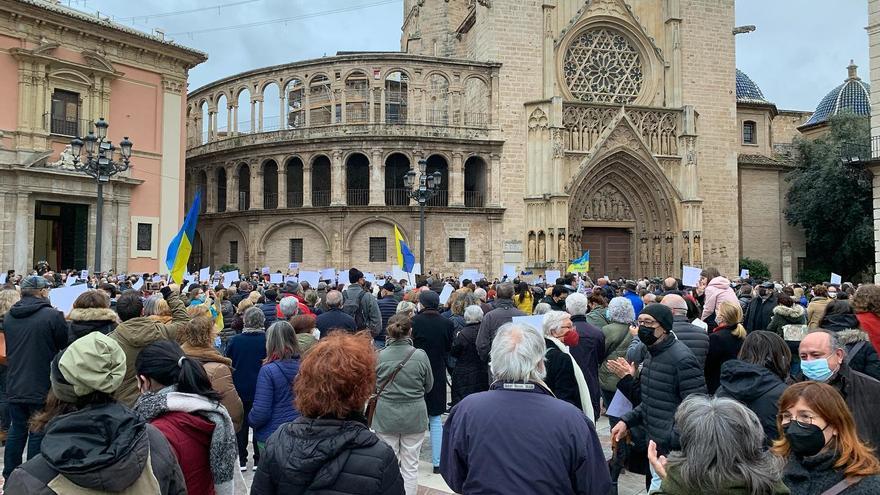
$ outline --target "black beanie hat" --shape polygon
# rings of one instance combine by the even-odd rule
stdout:
[[[420,292],[419,299],[420,304],[426,309],[438,309],[439,305],[439,295],[435,292],[431,290],[424,290]]]
[[[652,303],[644,307],[640,314],[645,314],[653,317],[667,333],[673,330],[673,315],[670,308],[660,303]]]

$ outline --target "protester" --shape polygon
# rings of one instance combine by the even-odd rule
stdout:
[[[395,287],[393,283],[389,282],[385,282],[380,288],[380,297],[377,302],[382,322],[382,328],[378,335],[374,338],[376,347],[380,349],[385,346],[387,324],[390,319],[396,312],[398,301],[394,298],[395,291]]]
[[[586,380],[583,372],[571,354],[568,347],[563,342],[567,334],[575,331],[569,314],[561,311],[551,311],[544,316],[542,329],[547,350],[546,355],[546,372],[545,383],[558,399],[566,401],[583,411],[591,420],[595,422],[595,413]]]
[[[277,291],[274,289],[269,289],[263,292],[264,303],[260,307],[264,314],[264,328],[267,329],[278,319],[278,314]]]
[[[503,324],[511,322],[513,317],[520,316],[526,316],[526,313],[516,308],[512,299],[514,295],[514,286],[510,281],[496,285],[496,292],[495,309],[485,313],[483,320],[481,323],[476,342],[478,354],[485,363],[489,361],[491,344],[494,337],[495,333]]]
[[[398,460],[405,489],[407,495],[416,495],[418,484],[419,453],[428,427],[428,413],[424,398],[435,384],[430,362],[424,351],[413,347],[411,319],[402,313],[390,317],[387,328],[388,336],[386,345],[379,355],[377,366],[377,387],[382,390],[378,397],[372,427],[378,437],[391,446]],[[482,311],[475,307],[481,316]]]
[[[303,359],[294,387],[295,407],[302,415],[292,422],[284,424],[270,437],[251,489],[251,495],[293,495],[309,493],[343,493],[355,495],[396,495],[404,493],[403,482],[397,459],[391,447],[369,430],[363,415],[364,404],[375,389],[376,354],[371,339],[340,332],[321,339]]]
[[[616,297],[609,304],[607,310],[607,317],[610,322],[602,328],[605,339],[605,357],[599,369],[599,379],[602,397],[606,410],[615,394],[619,379],[608,367],[608,362],[624,356],[633,337],[629,332],[629,326],[635,319],[632,305],[628,298]],[[608,416],[610,427],[619,419],[612,416]]]
[[[748,332],[756,330],[766,330],[772,318],[774,309],[777,305],[778,297],[775,290],[775,285],[771,282],[764,282],[759,286],[757,297],[753,298],[746,310],[742,324]]]
[[[738,287],[737,293],[738,299],[740,303],[742,309],[744,313],[754,296],[753,292],[753,288],[749,283],[745,283]]]
[[[188,357],[197,361],[202,365],[211,384],[212,389],[220,395],[222,403],[233,421],[236,431],[240,431],[243,421],[243,407],[242,402],[235,388],[232,375],[232,360],[220,354],[213,344],[216,330],[210,316],[206,314],[201,316],[193,317],[179,333],[178,340],[181,344],[181,348]]]
[[[453,408],[447,420],[443,441],[442,475],[449,487],[457,493],[509,494],[524,493],[524,487],[533,487],[535,493],[562,494],[607,495],[610,485],[609,473],[599,440],[592,423],[581,410],[555,398],[544,385],[545,367],[544,363],[545,341],[537,330],[525,325],[507,324],[496,331],[491,345],[491,368],[494,381],[489,391],[470,395]]]
[[[773,310],[773,314],[766,330],[773,332],[785,339],[785,327],[789,325],[799,326],[806,325],[806,310],[786,294],[780,294],[777,300],[778,304]]]
[[[316,317],[312,314],[306,315],[298,315],[293,317],[290,322],[293,327],[296,334],[297,342],[301,354],[303,354],[316,344],[318,340],[314,333],[317,333],[316,324]]]
[[[839,343],[843,346],[846,353],[846,360],[850,369],[863,373],[876,379],[880,380],[880,358],[869,340],[868,334],[859,328],[860,323],[851,306],[847,300],[832,300],[826,307],[825,313],[820,324],[821,328],[835,333]]]
[[[660,454],[664,455],[677,446],[674,430],[674,413],[680,403],[688,396],[695,393],[707,393],[702,369],[692,352],[672,335],[673,317],[669,308],[660,304],[651,304],[646,307],[638,317],[638,335],[642,343],[647,346],[648,355],[643,364],[640,376],[641,403],[622,417],[612,430],[612,441],[618,441],[626,434],[628,429],[638,425],[644,425],[649,440],[654,440]],[[654,473],[650,488],[654,490],[660,487],[660,478]]]
[[[638,293],[638,288],[636,282],[629,280],[624,283],[624,289],[622,297],[629,299],[633,306],[635,314],[639,314],[644,307],[644,303],[642,299]]]
[[[343,300],[343,296],[341,292],[334,290],[327,292],[326,303],[328,310],[317,317],[316,321],[316,325],[322,336],[327,336],[332,330],[340,330],[354,333],[357,330],[355,321],[353,317],[342,310]]]
[[[514,301],[515,307],[527,315],[531,315],[534,308],[534,300],[531,289],[527,282],[519,282],[516,286]]]
[[[41,452],[7,476],[4,493],[11,495],[94,493],[116,493],[182,495],[187,493],[185,481],[175,453],[162,433],[154,426],[143,421],[135,412],[114,400],[113,394],[122,382],[126,371],[125,355],[117,342],[99,332],[92,332],[76,340],[51,362],[52,406],[35,416],[33,422],[36,429],[45,433]]]
[[[68,324],[68,339],[70,343],[77,339],[94,331],[107,335],[114,330],[119,322],[118,314],[110,308],[110,298],[106,291],[100,290],[88,290],[77,297],[73,304],[73,308],[67,316]]]
[[[721,366],[728,360],[736,359],[746,335],[746,329],[738,322],[742,321],[742,313],[741,306],[736,302],[725,301],[719,305],[716,315],[717,326],[709,336],[709,347],[704,370],[707,389],[710,394],[714,394],[720,383],[720,374]]]
[[[237,433],[237,450],[239,457],[239,464],[242,471],[247,470],[247,459],[248,433],[250,425],[247,419],[253,405],[257,380],[263,361],[266,357],[266,335],[263,328],[265,317],[261,309],[257,307],[249,307],[243,315],[244,328],[241,334],[237,335],[231,339],[227,347],[226,354],[232,361],[233,381],[243,405],[243,419],[242,426]],[[260,454],[256,441],[254,441],[253,461],[255,470],[259,462]]]
[[[869,340],[879,355],[880,353],[880,286],[872,284],[864,284],[858,288],[852,301],[853,308],[860,323],[860,329],[864,331],[869,335]]]
[[[429,359],[433,374],[433,387],[425,396],[431,432],[432,462],[435,471],[439,471],[442,437],[442,426],[441,415],[447,411],[446,365],[451,348],[453,336],[453,324],[447,319],[442,317],[438,312],[439,302],[438,294],[430,290],[424,290],[419,295],[419,303],[422,309],[412,320],[412,334],[415,347],[424,350]]]
[[[363,272],[355,268],[349,269],[349,280],[350,284],[345,290],[343,294],[343,311],[354,318],[355,326],[355,330],[368,330],[374,339],[380,336],[382,328],[383,321],[376,298],[364,289],[366,283]]]
[[[786,389],[791,356],[789,349],[781,337],[771,332],[759,330],[748,334],[742,344],[737,359],[727,361],[721,366],[720,385],[715,395],[719,397],[729,397],[737,400],[754,412],[763,427],[767,446],[777,438],[776,418],[779,398]]]
[[[572,338],[566,343],[569,347],[569,352],[583,373],[589,391],[593,409],[595,415],[594,420],[598,419],[600,408],[600,390],[598,373],[599,367],[602,363],[606,354],[605,336],[600,328],[596,327],[586,321],[586,314],[588,310],[588,302],[587,297],[579,293],[573,293],[566,298],[566,305],[573,327],[572,336],[577,335],[576,339]]]
[[[128,406],[132,406],[139,395],[139,390],[134,367],[138,355],[143,348],[157,341],[168,339],[173,340],[177,338],[177,334],[190,320],[185,307],[185,303],[179,293],[179,286],[175,283],[161,289],[162,296],[167,301],[172,312],[172,320],[167,323],[162,323],[148,316],[143,316],[143,305],[139,293],[135,291],[126,291],[118,298],[116,308],[121,322],[109,336],[117,340],[126,355],[126,374],[122,384],[116,392],[116,399]]]
[[[652,440],[649,445],[649,457],[652,467],[664,479],[657,494],[672,495],[713,494],[743,494],[786,495],[790,492],[782,481],[783,461],[764,448],[762,431],[758,419],[753,412],[737,402],[729,399],[692,395],[683,401],[675,415],[675,422],[680,434],[681,449],[674,452],[667,459],[658,455],[656,445]]]
[[[27,458],[31,459],[40,452],[41,434],[28,431],[27,422],[32,415],[44,407],[47,393],[50,387],[50,363],[57,353],[68,345],[68,326],[61,312],[53,308],[48,299],[49,285],[44,277],[30,276],[21,281],[21,299],[12,306],[3,318],[3,329],[5,338],[7,362],[6,388],[10,423],[5,446],[3,476],[7,480],[12,471],[22,463],[22,455],[27,443]]]
[[[807,307],[807,323],[810,330],[813,330],[819,327],[822,318],[825,312],[825,308],[831,300],[828,296],[828,290],[826,286],[821,284],[817,284],[812,289],[813,296]]]
[[[594,291],[589,294],[588,301],[590,310],[586,317],[587,322],[601,329],[606,325],[611,323],[606,314],[606,310],[608,305],[608,300],[602,295],[600,291]]]
[[[146,420],[161,431],[168,440],[176,455],[185,479],[188,493],[231,495],[244,488],[244,480],[235,468],[235,429],[229,414],[220,402],[220,395],[213,390],[203,367],[195,360],[187,357],[177,343],[166,339],[149,345],[139,353],[136,362],[137,378],[142,395],[138,399],[134,409]]]
[[[844,401],[834,388],[826,384],[809,381],[790,386],[780,398],[778,423],[780,438],[774,445],[773,452],[787,461],[784,473],[783,480],[793,494],[823,494],[835,488],[843,488],[834,492],[849,495],[869,495],[880,493],[880,462],[867,442],[857,434],[853,416]]]
[[[7,383],[8,367],[4,361],[0,366],[0,441],[5,442],[7,437],[8,430],[10,422],[8,404]],[[0,333],[4,333],[3,324],[3,317],[13,305],[15,305],[21,298],[19,291],[14,289],[0,289]]]
[[[673,332],[678,340],[685,344],[694,354],[701,366],[705,366],[706,360],[710,347],[710,339],[705,330],[689,322],[687,314],[688,308],[687,303],[684,298],[676,294],[666,294],[662,300],[662,304],[670,308],[673,314]]]
[[[312,315],[316,316],[321,314],[322,310],[317,307],[320,302],[320,298],[316,290],[310,290],[305,293],[304,298],[304,302],[307,308]]]
[[[739,300],[731,287],[730,280],[719,273],[717,269],[712,268],[708,268],[702,272],[701,276],[705,278],[704,301],[701,315],[701,319],[710,323],[713,315],[717,314],[723,302],[730,302],[739,304]],[[710,324],[710,328],[714,325]]]
[[[476,347],[476,340],[480,325],[484,315],[480,307],[475,304],[467,307],[464,311],[465,326],[455,335],[451,348],[450,355],[456,359],[456,364],[451,374],[451,406],[455,405],[468,395],[478,392],[487,391],[489,386],[487,366],[478,355]]]
[[[241,332],[244,327],[243,318],[244,313],[248,308],[253,307],[253,303],[250,299],[244,298],[246,299],[241,300],[236,307],[236,312],[231,323],[231,327],[237,334]]]

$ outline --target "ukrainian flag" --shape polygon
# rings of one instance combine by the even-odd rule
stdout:
[[[186,267],[192,250],[192,244],[194,239],[198,214],[200,209],[201,195],[200,191],[197,192],[192,205],[185,218],[182,228],[169,245],[166,257],[166,264],[170,272],[170,277],[174,283],[181,284],[186,271]]]
[[[572,273],[585,273],[589,271],[590,263],[590,251],[586,250],[580,258],[574,260],[569,264],[567,268],[567,272]]]
[[[411,273],[416,259],[405,242],[397,226],[395,224],[394,229],[396,242],[395,242],[398,264],[405,273]]]

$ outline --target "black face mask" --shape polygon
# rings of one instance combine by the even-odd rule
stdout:
[[[758,293],[760,297],[766,297],[768,293],[768,290],[763,288],[762,288],[758,290]]]
[[[806,457],[813,456],[819,453],[826,444],[825,438],[822,429],[814,425],[804,426],[793,420],[784,427],[784,433],[786,438],[790,445],[792,451],[799,457]]]
[[[648,346],[655,344],[658,339],[654,333],[656,329],[644,326],[639,326],[638,333],[639,340],[643,343]]]

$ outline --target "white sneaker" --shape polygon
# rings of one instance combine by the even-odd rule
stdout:
[[[240,465],[240,471],[242,472],[246,472],[247,470],[247,465]]]
[[[252,471],[255,472],[258,470],[258,465],[255,463],[252,468]]]

